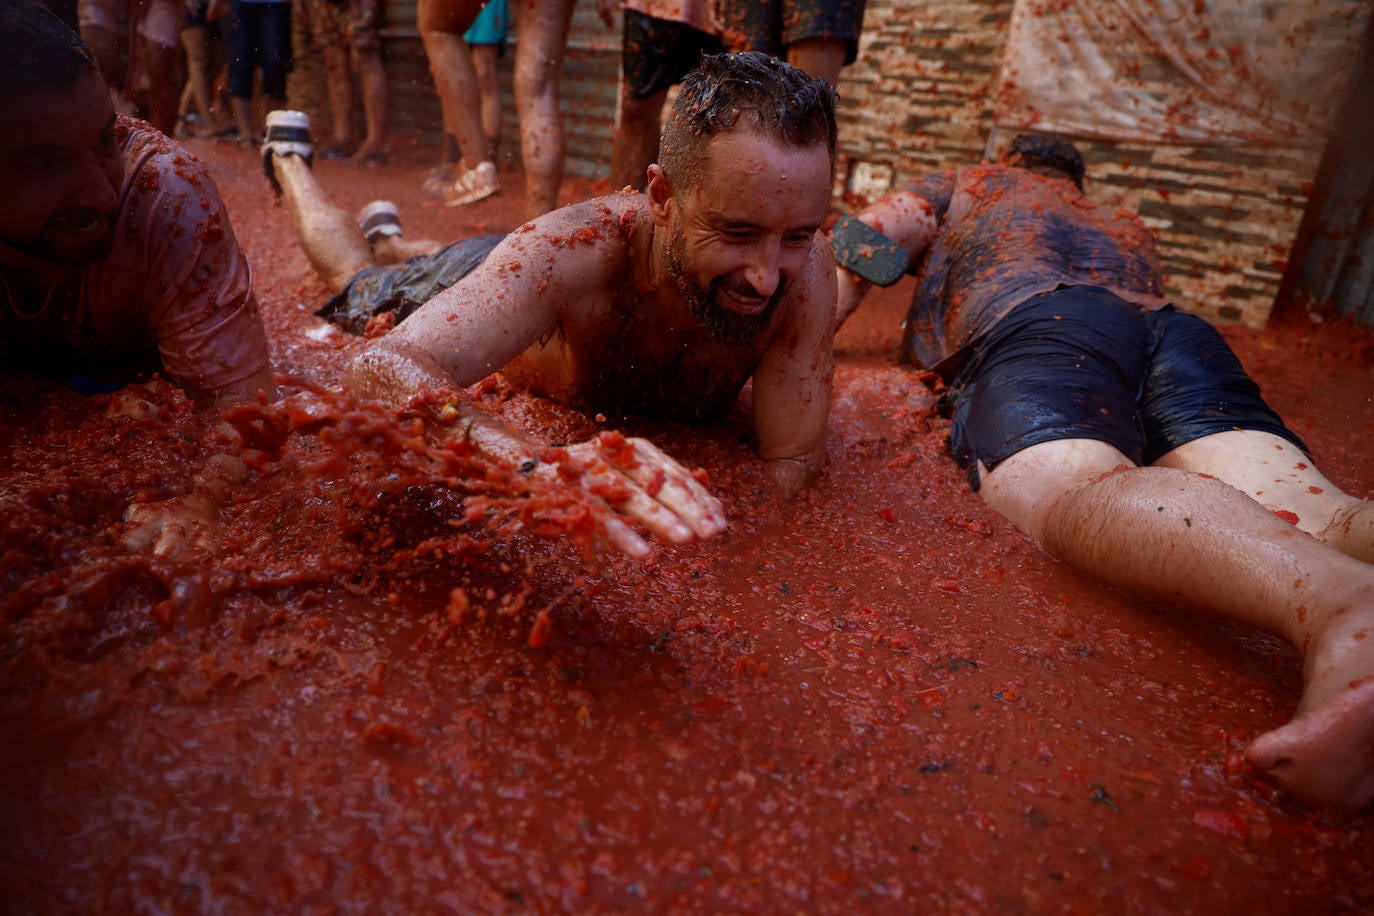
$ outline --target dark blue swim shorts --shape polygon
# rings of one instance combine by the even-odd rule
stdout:
[[[399,264],[364,269],[356,273],[342,291],[329,299],[316,313],[353,333],[362,335],[372,316],[395,310],[398,324],[432,297],[443,291],[476,268],[505,236],[483,235],[460,240],[431,255],[415,257]]]
[[[951,380],[941,405],[952,417],[951,450],[976,491],[979,487],[978,462],[991,469],[1020,450],[1045,441],[1079,438],[1108,442],[1138,465],[1146,465],[1193,439],[1228,430],[1260,430],[1280,436],[1307,450],[1268,405],[1220,334],[1205,320],[1169,307],[1147,312],[1100,287],[1072,286],[1047,292],[1021,303],[971,346],[972,355]]]

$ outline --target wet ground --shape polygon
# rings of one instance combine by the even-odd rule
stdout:
[[[387,435],[364,408],[331,402],[348,423],[293,437],[281,454],[257,459],[251,485],[225,508],[218,559],[159,563],[123,552],[114,541],[123,505],[136,495],[175,493],[206,450],[201,420],[165,385],[146,392],[152,419],[106,417],[103,404],[52,391],[0,415],[4,536],[0,733],[6,789],[0,814],[0,909],[16,912],[506,912],[846,912],[1373,912],[1374,816],[1321,813],[1292,803],[1242,761],[1244,744],[1291,715],[1301,683],[1297,655],[1273,637],[1104,589],[1066,571],[978,501],[947,457],[943,428],[918,377],[894,365],[905,286],[873,298],[840,334],[828,471],[791,505],[771,499],[742,414],[710,429],[649,423],[626,427],[707,471],[733,522],[724,538],[630,562],[517,528],[525,503],[458,524],[465,487],[405,488],[434,467]],[[1374,495],[1374,334],[1339,320],[1226,330],[1242,359],[1336,484]],[[215,172],[256,275],[284,390],[329,389],[360,342],[317,332],[312,312],[324,297],[250,153],[193,141]],[[422,153],[406,150],[383,170],[320,162],[316,172],[344,206],[395,199],[409,236],[443,238],[513,228],[522,201],[515,175],[503,196],[454,212],[421,195]],[[515,420],[558,440],[589,435],[597,424],[494,384],[483,395]],[[590,191],[570,181],[565,201]]]

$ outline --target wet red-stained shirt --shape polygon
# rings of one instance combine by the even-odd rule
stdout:
[[[194,391],[211,391],[247,378],[269,364],[267,337],[252,286],[252,273],[234,235],[217,189],[200,160],[145,123],[121,117],[116,127],[125,169],[109,255],[91,264],[66,270],[44,302],[16,302],[14,291],[0,284],[0,346],[11,368],[23,364],[60,376],[87,376],[118,383],[158,369],[180,385]]]
[[[906,188],[929,202],[940,227],[923,256],[912,261],[919,278],[908,316],[904,347],[908,360],[931,368],[989,329],[1012,308],[1031,297],[1062,285],[1102,286],[1143,305],[1162,305],[1163,284],[1155,238],[1135,214],[1094,203],[1066,179],[1049,178],[1015,166],[988,164],[928,176]]]

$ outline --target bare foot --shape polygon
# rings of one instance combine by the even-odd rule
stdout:
[[[1304,691],[1294,718],[1285,725],[1258,737],[1246,750],[1248,761],[1266,772],[1300,801],[1358,811],[1374,800],[1374,598],[1366,594],[1364,599],[1337,611],[1316,644],[1309,648]]]
[[[433,198],[442,200],[444,194],[452,184],[456,173],[456,163],[442,163],[429,171],[423,180],[422,187],[425,193]]]

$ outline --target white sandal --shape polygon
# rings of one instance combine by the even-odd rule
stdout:
[[[264,139],[261,147],[264,171],[275,192],[280,196],[281,188],[275,176],[272,161],[272,155],[284,156],[297,155],[304,159],[309,166],[313,161],[314,148],[310,128],[310,120],[306,113],[293,110],[275,110],[267,114]]]
[[[357,222],[369,245],[375,246],[381,239],[394,236],[398,237],[403,235],[397,206],[390,200],[375,200],[362,207],[357,216]]]
[[[478,201],[494,195],[500,192],[500,184],[495,164],[490,161],[483,161],[471,169],[458,175],[451,187],[444,192],[444,204],[448,207],[455,207]]]

